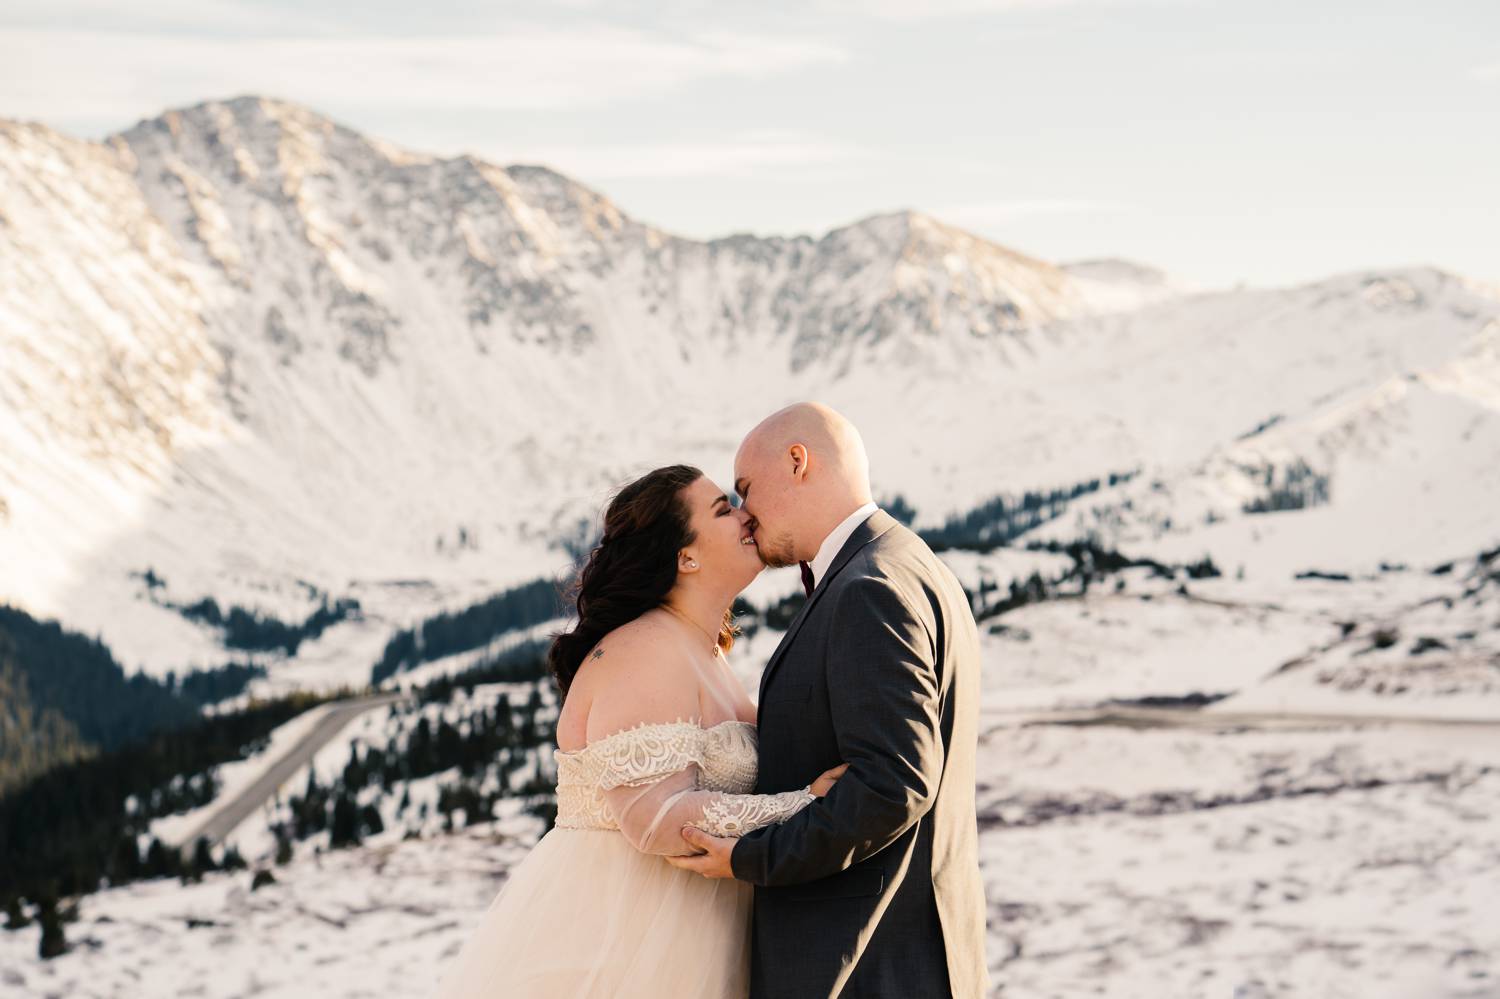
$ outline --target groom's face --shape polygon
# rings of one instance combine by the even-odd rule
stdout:
[[[747,442],[735,459],[735,492],[739,496],[742,508],[752,519],[756,548],[762,562],[769,567],[778,568],[796,564],[798,559],[793,538],[793,523],[789,508],[790,478],[778,474],[774,462],[769,461]]]

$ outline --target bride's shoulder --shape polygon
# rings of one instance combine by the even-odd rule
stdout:
[[[649,611],[610,631],[599,641],[591,655],[623,657],[653,652],[660,654],[663,649],[669,649],[677,643],[672,641],[674,629],[661,612]]]
[[[684,653],[681,641],[674,641],[671,627],[642,617],[606,635],[586,660],[579,677],[588,672],[586,694],[590,708],[585,728],[590,741],[646,721],[665,721],[700,717],[698,685],[691,661]]]
[[[590,686],[601,689],[619,685],[638,686],[643,680],[671,678],[679,669],[686,672],[690,669],[670,626],[656,615],[648,612],[608,632],[585,657],[578,673],[580,680],[586,676]]]

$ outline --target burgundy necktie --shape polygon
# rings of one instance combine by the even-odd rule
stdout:
[[[812,571],[808,563],[804,561],[799,562],[802,581],[806,595],[810,597],[814,589],[815,583]]]

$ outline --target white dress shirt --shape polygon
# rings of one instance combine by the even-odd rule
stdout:
[[[824,540],[814,558],[809,564],[814,580],[814,586],[821,582],[832,562],[856,528],[878,509],[877,503],[869,502],[858,508],[836,527],[832,531]]]

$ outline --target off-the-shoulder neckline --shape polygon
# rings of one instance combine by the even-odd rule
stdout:
[[[643,722],[596,739],[575,750],[564,750],[559,747],[554,751],[560,756],[577,756],[617,738],[649,728],[668,728],[686,726],[702,732],[711,732],[728,725],[742,725],[752,729],[756,728],[755,723],[736,719],[730,719],[705,727],[699,724],[697,719],[685,719],[679,718],[670,722]]]

